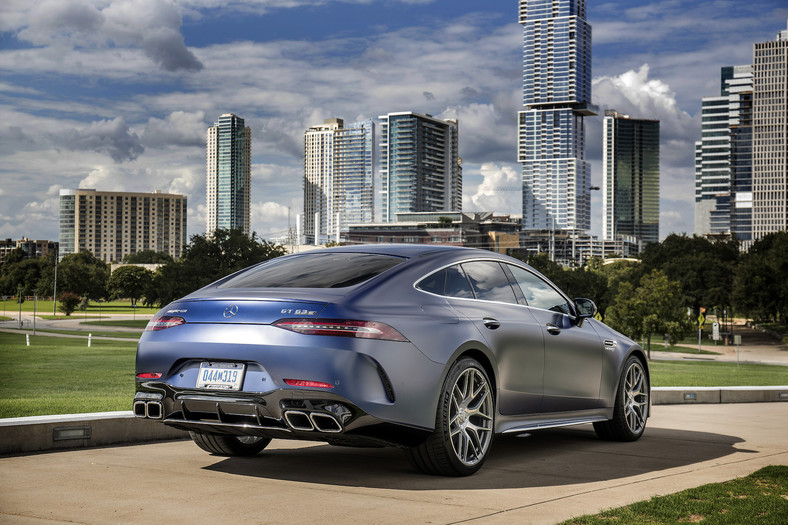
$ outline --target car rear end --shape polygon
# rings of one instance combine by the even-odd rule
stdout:
[[[434,412],[425,410],[424,402],[435,397],[434,387],[444,368],[429,359],[397,329],[377,319],[364,318],[350,306],[360,286],[316,289],[239,288],[216,285],[168,305],[151,320],[139,342],[136,365],[135,416],[160,420],[173,427],[201,433],[321,440],[338,443],[410,445],[421,440],[434,422]]]

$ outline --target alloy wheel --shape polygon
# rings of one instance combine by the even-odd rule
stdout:
[[[624,403],[626,423],[629,429],[633,434],[637,434],[641,433],[646,423],[646,418],[648,406],[648,391],[646,385],[646,378],[645,373],[639,362],[633,362],[628,369],[626,374],[624,394],[625,398]]]
[[[456,457],[466,466],[473,466],[484,458],[492,440],[493,402],[488,382],[484,375],[475,368],[469,367],[460,374],[452,388],[449,415],[450,439]]]

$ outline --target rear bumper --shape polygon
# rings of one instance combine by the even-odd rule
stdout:
[[[169,426],[182,430],[203,433],[321,441],[337,444],[360,446],[413,446],[424,440],[429,433],[427,429],[386,422],[372,416],[340,396],[320,391],[281,389],[263,394],[231,393],[173,389],[169,384],[147,381],[139,384],[134,403],[134,412],[137,417],[158,420]]]
[[[304,335],[267,325],[231,325],[187,324],[156,332],[145,332],[138,345],[136,372],[161,374],[161,379],[137,381],[137,390],[160,398],[162,419],[173,420],[173,414],[185,411],[213,413],[221,411],[219,419],[232,423],[236,417],[244,417],[244,423],[260,418],[261,423],[269,422],[268,418],[283,421],[281,402],[285,400],[332,400],[354,407],[355,411],[398,426],[427,429],[433,429],[438,394],[445,366],[429,359],[413,343]],[[201,363],[206,361],[242,363],[245,367],[241,390],[229,392],[196,388]],[[285,379],[314,381],[326,384],[329,388],[319,389],[288,385]],[[343,430],[348,423],[341,421]],[[262,428],[270,425],[257,423]],[[180,419],[190,420],[181,414]]]

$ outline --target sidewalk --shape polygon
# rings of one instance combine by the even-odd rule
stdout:
[[[734,334],[741,335],[743,344],[739,347],[732,345],[726,346],[721,340],[718,345],[707,339],[702,341],[701,350],[715,352],[721,355],[697,354],[697,342],[693,345],[682,343],[682,347],[693,348],[685,353],[665,352],[660,350],[665,348],[662,344],[657,345],[652,342],[651,360],[694,360],[751,363],[788,366],[788,346],[768,335],[755,329],[736,324]]]

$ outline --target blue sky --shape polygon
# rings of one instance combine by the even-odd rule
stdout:
[[[411,110],[459,120],[464,173],[463,209],[520,213],[520,167],[516,162],[516,114],[521,108],[522,31],[517,21],[517,0],[6,0],[0,3],[0,238],[58,238],[58,191],[63,188],[139,191],[164,190],[188,195],[190,235],[205,231],[205,129],[227,111],[243,116],[253,133],[252,228],[264,237],[281,235],[302,209],[302,131],[326,118],[339,117],[348,121]],[[719,93],[719,67],[751,63],[753,43],[771,40],[786,27],[788,8],[780,0],[587,1],[587,18],[593,29],[593,98],[600,107],[661,121],[661,235],[693,231],[693,144],[700,136],[700,97]],[[601,117],[587,119],[586,157],[592,162],[592,180],[601,185]],[[601,202],[593,195],[592,233],[601,233]]]

